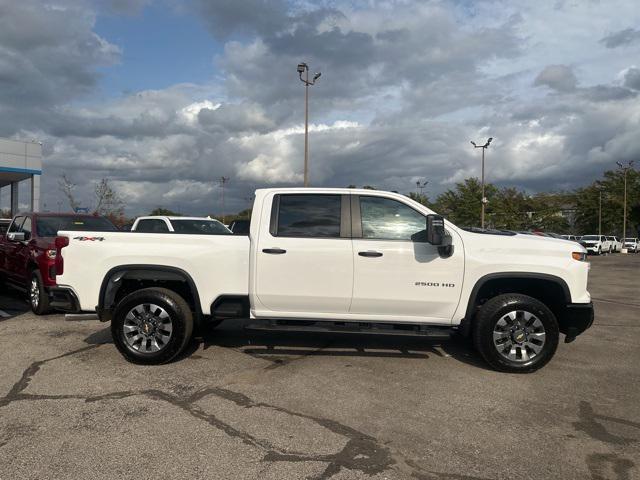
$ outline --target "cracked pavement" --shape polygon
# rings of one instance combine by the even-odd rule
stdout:
[[[177,361],[157,368],[126,364],[111,343],[108,326],[95,321],[69,322],[61,314],[39,317],[19,312],[15,294],[0,293],[0,304],[10,301],[16,316],[0,320],[0,480],[28,479],[187,478],[238,479],[438,479],[580,478],[625,480],[639,478],[640,438],[640,255],[593,258],[590,289],[596,304],[596,324],[573,344],[561,344],[553,362],[533,375],[500,374],[487,369],[477,355],[460,341],[345,334],[339,335],[245,331],[242,325],[230,323],[208,333]]]

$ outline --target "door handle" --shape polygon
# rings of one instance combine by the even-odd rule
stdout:
[[[261,251],[268,254],[285,254],[286,252],[286,250],[278,248],[266,248]]]
[[[383,256],[383,253],[375,251],[362,251],[358,253],[359,256],[366,257],[379,257]]]

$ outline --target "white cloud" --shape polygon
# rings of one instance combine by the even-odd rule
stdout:
[[[179,111],[183,118],[187,123],[192,125],[197,123],[199,113],[204,109],[214,111],[220,108],[221,104],[219,103],[214,104],[211,100],[205,100],[204,101],[192,103],[183,108]]]

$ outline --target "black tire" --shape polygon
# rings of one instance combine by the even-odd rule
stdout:
[[[39,270],[32,271],[28,292],[28,297],[32,312],[37,315],[43,315],[49,313],[51,310],[49,304],[49,296],[44,286],[42,277]]]
[[[535,371],[547,364],[554,355],[558,345],[559,337],[559,329],[555,316],[545,304],[531,297],[520,294],[504,294],[493,298],[485,303],[477,314],[473,332],[474,342],[475,347],[485,360],[493,369],[504,372],[519,373],[527,373]],[[545,336],[542,348],[538,353],[527,360],[511,360],[498,350],[493,337],[499,321],[503,321],[509,313],[515,311],[528,312],[536,317],[543,326]],[[522,357],[522,349],[518,350]],[[530,357],[528,352],[525,357]]]
[[[111,330],[114,343],[125,359],[132,363],[147,365],[156,365],[166,363],[178,356],[188,343],[192,336],[193,330],[193,316],[190,308],[186,301],[178,294],[172,290],[161,288],[147,288],[133,292],[122,299],[115,308],[111,324]],[[138,351],[126,341],[124,331],[125,320],[129,312],[136,307],[146,304],[154,304],[165,310],[171,321],[172,329],[169,340],[156,352],[144,352]]]

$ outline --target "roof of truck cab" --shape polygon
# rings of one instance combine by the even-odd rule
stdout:
[[[330,193],[353,194],[369,194],[376,193],[393,194],[402,196],[406,196],[398,192],[383,190],[358,188],[336,187],[328,187],[324,188],[318,187],[283,187],[279,188],[271,188],[257,189],[256,193],[260,192],[265,194],[273,192],[286,193],[288,192],[293,193]]]
[[[219,220],[209,217],[198,217],[176,216],[142,216],[136,218],[136,220],[151,219],[176,220],[201,220],[214,221],[219,222]]]

